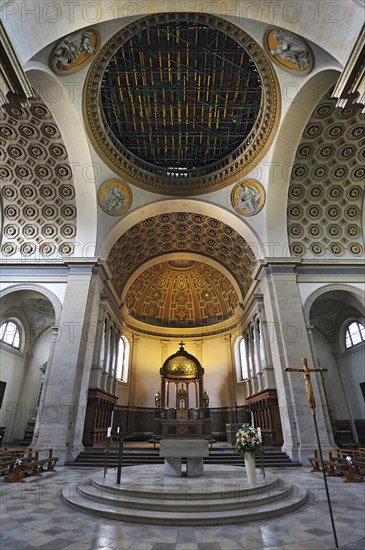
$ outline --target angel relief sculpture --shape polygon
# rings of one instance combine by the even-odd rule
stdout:
[[[270,49],[270,53],[274,56],[278,56],[282,59],[294,63],[298,71],[302,72],[308,69],[311,64],[311,57],[310,52],[303,41],[299,37],[284,30],[278,30],[273,33],[273,37],[277,43],[277,47]]]
[[[52,64],[55,69],[62,72],[69,70],[75,66],[79,68],[88,58],[95,53],[96,49],[95,45],[96,43],[96,37],[94,31],[90,30],[68,36],[59,42],[53,52],[52,60]],[[87,58],[86,60],[82,59],[83,54],[87,54]]]

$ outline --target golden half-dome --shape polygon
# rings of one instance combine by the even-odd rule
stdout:
[[[129,314],[134,319],[157,326],[172,327],[194,327],[207,326],[224,321],[233,316],[238,305],[239,301],[237,293],[231,282],[219,271],[212,266],[191,260],[171,261],[158,264],[151,267],[138,276],[129,289],[126,295],[125,304]]]

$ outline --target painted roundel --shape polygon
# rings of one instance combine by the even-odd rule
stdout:
[[[96,29],[88,28],[68,35],[57,42],[51,53],[50,60],[50,65],[55,73],[61,75],[65,75],[74,73],[81,69],[90,59],[95,53],[98,47],[100,39]]]
[[[106,213],[112,216],[116,216],[120,215],[130,207],[132,195],[129,187],[124,183],[118,180],[110,179],[103,183],[100,188],[98,194],[98,200],[101,207]]]
[[[258,213],[263,208],[265,201],[265,193],[264,189],[260,183],[254,180],[246,180],[235,186],[232,192],[231,199],[232,206],[236,212],[244,216],[252,216]]]
[[[101,50],[89,71],[84,90],[85,117],[94,146],[113,170],[124,180],[157,193],[196,194],[227,185],[234,180],[237,173],[265,152],[279,112],[279,95],[275,74],[263,51],[245,32],[229,22],[207,14],[165,13],[138,19],[115,34]]]
[[[309,46],[303,39],[292,33],[283,29],[269,29],[265,36],[265,48],[272,57],[275,63],[288,72],[299,74],[306,74],[310,72],[313,66],[313,55]]]

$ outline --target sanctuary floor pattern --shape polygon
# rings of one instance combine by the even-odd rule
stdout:
[[[285,550],[315,550],[335,548],[322,475],[303,467],[277,468],[271,470],[274,474],[303,485],[309,493],[308,501],[296,511],[264,521],[253,521],[239,524],[202,527],[180,527],[164,526],[161,516],[161,526],[128,523],[91,516],[68,507],[61,499],[61,489],[68,485],[71,489],[100,470],[68,467],[58,467],[56,473],[36,478],[30,478],[23,484],[0,484],[0,515],[1,525],[0,546],[2,550],[220,550],[258,549]],[[365,548],[365,483],[351,484],[343,483],[342,477],[328,478],[328,480],[339,545],[343,549],[359,550]],[[123,468],[122,479],[128,476],[128,468]]]

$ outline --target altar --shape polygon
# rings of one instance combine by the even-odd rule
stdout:
[[[154,422],[154,436],[180,438],[193,437],[202,438],[211,435],[211,423],[209,411],[209,397],[203,386],[203,380],[204,370],[197,358],[187,352],[184,348],[184,343],[180,341],[180,349],[166,360],[160,370],[161,380],[161,386],[155,397],[156,408]]]
[[[161,419],[160,422],[162,432],[162,436],[173,437],[192,437],[196,436],[198,437],[204,435],[204,420],[167,420]]]

